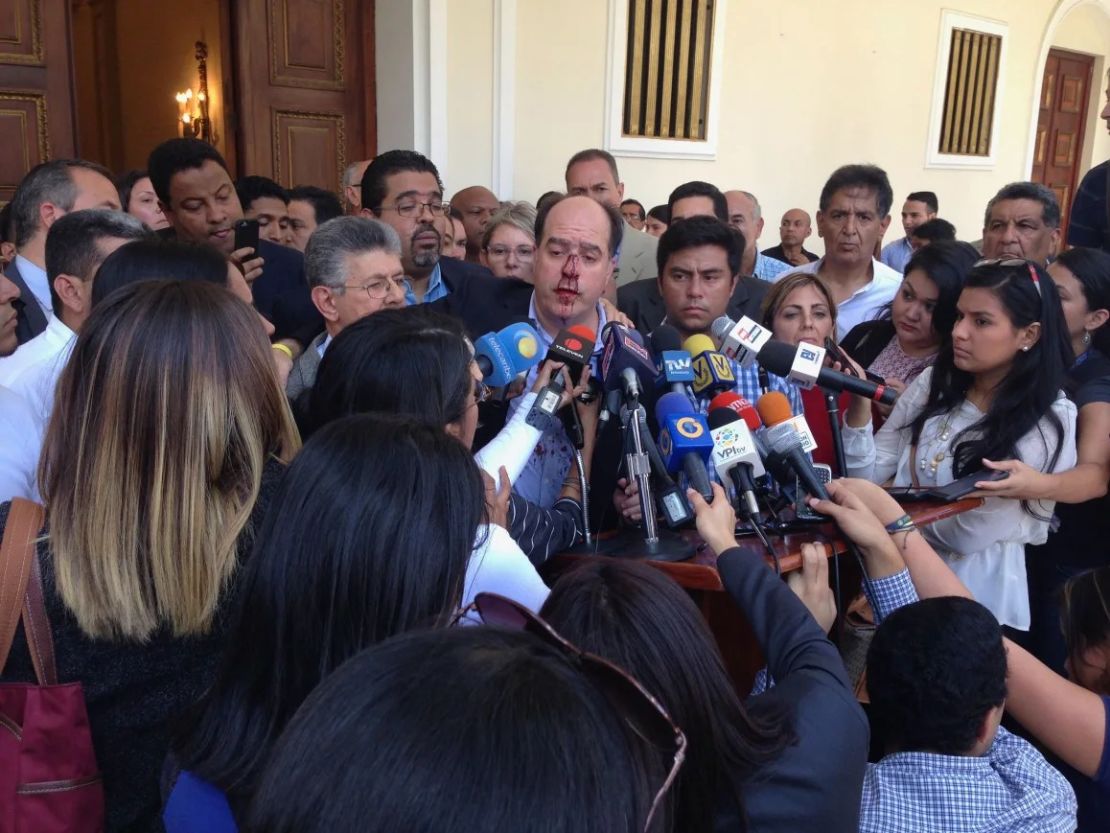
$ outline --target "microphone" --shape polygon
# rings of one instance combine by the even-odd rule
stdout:
[[[681,394],[670,392],[660,397],[656,405],[655,415],[660,427],[659,449],[669,472],[676,473],[680,470],[685,472],[691,486],[708,502],[712,500],[713,494],[705,464],[713,452],[713,443],[708,424],[704,416],[695,412],[688,398]]]
[[[768,442],[773,452],[779,455],[794,472],[807,493],[823,500],[829,500],[828,492],[802,447],[801,439],[791,426],[786,423],[781,423],[769,428],[767,432]]]
[[[756,405],[759,417],[768,428],[781,424],[789,424],[798,435],[802,444],[803,451],[810,453],[818,447],[815,439],[803,414],[794,416],[788,399],[783,393],[776,391],[770,391],[760,397]]]
[[[747,369],[753,365],[761,349],[772,337],[771,331],[746,316],[735,322],[726,316],[719,316],[711,326],[711,332],[721,345],[720,352],[736,361],[742,368]]]
[[[681,336],[675,328],[662,323],[650,335],[651,348],[656,358],[656,367],[658,374],[657,387],[667,387],[677,393],[688,394],[689,386],[695,379],[690,353],[682,349]]]
[[[631,384],[634,379],[637,399],[644,392],[653,389],[656,375],[655,366],[651,356],[644,346],[639,333],[614,322],[609,322],[603,331],[604,348],[601,360],[601,374],[606,392],[615,389],[624,391],[626,398],[630,398]]]
[[[545,360],[565,363],[575,386],[579,384],[585,368],[589,363],[596,343],[596,336],[593,330],[583,325],[575,325],[559,332],[549,348]]]
[[[717,395],[709,402],[709,412],[719,409],[728,409],[744,420],[750,431],[755,431],[762,427],[762,422],[756,410],[748,400],[734,391],[728,391]]]
[[[712,463],[722,481],[731,478],[748,516],[758,515],[759,509],[755,493],[754,478],[765,475],[765,468],[754,438],[748,426],[736,412],[725,406],[709,410],[708,421],[713,441]]]
[[[711,339],[706,335],[696,334],[687,339],[683,347],[693,358],[692,366],[694,374],[693,391],[698,398],[708,399],[720,392],[734,389],[736,385],[736,378],[729,359],[717,351]]]
[[[805,343],[796,348],[781,342],[769,341],[761,348],[757,360],[771,372],[797,380],[801,377],[810,377],[821,387],[838,392],[845,391],[884,405],[893,405],[899,396],[895,390],[879,383],[846,374],[824,367],[824,349]],[[814,355],[819,353],[819,363],[814,364]],[[807,386],[812,387],[813,381]]]
[[[508,385],[518,374],[529,370],[539,362],[539,337],[534,328],[527,323],[521,322],[507,326],[500,331],[488,333],[479,338],[475,343],[475,359],[483,376],[483,380],[488,386],[496,388]]]

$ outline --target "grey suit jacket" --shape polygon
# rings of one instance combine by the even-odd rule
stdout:
[[[659,291],[657,278],[638,282],[619,288],[617,307],[631,318],[637,330],[646,335],[650,333],[662,322],[666,315],[666,309]],[[741,276],[730,299],[727,311],[728,316],[734,320],[746,316],[756,321],[760,320],[760,310],[763,299],[770,287],[770,283],[753,277]]]
[[[288,378],[285,391],[288,399],[292,402],[296,402],[299,397],[314,386],[317,373],[321,360],[319,348],[328,335],[325,331],[312,340],[295,362]]]
[[[658,273],[656,258],[658,241],[655,237],[633,228],[625,221],[617,270],[615,275],[616,285],[620,287],[637,280],[657,277]]]
[[[20,299],[15,302],[15,307],[17,311],[17,336],[18,344],[22,345],[44,331],[47,325],[47,318],[45,313],[20,274],[14,261],[4,269],[5,276],[15,284],[20,291]]]

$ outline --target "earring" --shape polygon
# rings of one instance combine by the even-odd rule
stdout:
[[[1083,345],[1089,345],[1091,341],[1091,335],[1090,331],[1085,330],[1083,336]]]
[[[1028,352],[1030,349],[1030,345],[1026,345],[1021,348],[1024,352]]]

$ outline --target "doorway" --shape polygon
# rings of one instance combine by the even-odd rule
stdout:
[[[1044,71],[1031,179],[1047,186],[1056,194],[1062,213],[1062,228],[1067,228],[1071,202],[1078,180],[1083,144],[1086,128],[1088,104],[1094,64],[1094,57],[1054,48],[1049,51]]]

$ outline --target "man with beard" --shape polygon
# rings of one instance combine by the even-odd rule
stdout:
[[[474,273],[493,277],[485,268],[449,258],[441,259],[441,225],[450,208],[443,200],[443,186],[436,167],[429,159],[414,151],[392,150],[379,155],[367,168],[362,179],[362,214],[385,223],[396,231],[401,241],[402,264],[407,277],[406,300],[408,304],[430,303],[447,297]]]

